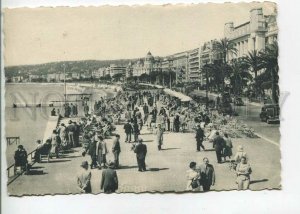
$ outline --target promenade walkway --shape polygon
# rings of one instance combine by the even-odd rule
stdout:
[[[216,163],[216,156],[210,143],[205,144],[207,151],[196,152],[196,145],[194,133],[170,133],[166,132],[164,136],[163,151],[157,151],[156,137],[148,131],[146,127],[143,128],[141,136],[148,148],[148,152],[146,162],[148,171],[144,172],[138,172],[135,155],[131,149],[132,144],[124,143],[125,136],[123,126],[118,125],[116,132],[121,135],[121,150],[120,159],[121,169],[117,170],[119,181],[119,188],[118,192],[129,192],[184,191],[186,188],[186,172],[191,161],[196,161],[199,165],[204,157],[208,157],[216,172],[216,185],[211,189],[216,190],[223,190],[236,189],[235,178],[234,172],[230,171],[227,163],[219,164]],[[26,195],[65,194],[74,194],[79,193],[76,187],[76,174],[80,168],[80,163],[84,160],[91,161],[89,156],[81,157],[81,148],[77,148],[58,159],[53,159],[48,163],[37,163],[33,166],[32,175],[24,175],[20,177],[8,186],[8,193],[15,196]],[[255,190],[280,188],[280,151],[278,147],[272,144],[267,143],[262,138],[240,138],[238,139],[233,139],[233,153],[235,153],[238,145],[243,145],[249,156],[253,172],[251,178],[252,182],[249,189]],[[97,195],[100,191],[101,170],[92,169],[92,192]],[[106,139],[107,145],[110,152],[107,158],[109,160],[113,160],[111,149],[113,139]]]

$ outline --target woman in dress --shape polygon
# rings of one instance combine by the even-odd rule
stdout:
[[[190,168],[191,169],[187,170],[187,187],[186,189],[188,190],[195,191],[199,190],[200,184],[200,174],[196,169],[196,164],[195,162],[191,162],[189,166]]]
[[[51,143],[50,158],[52,158],[52,156],[54,153],[57,159],[59,156],[59,138],[57,134],[56,130],[53,130],[53,132],[51,136]]]
[[[250,175],[252,172],[251,166],[250,165],[247,161],[246,157],[241,157],[241,162],[237,165],[236,170],[237,178],[236,182],[238,186],[238,190],[245,190],[249,189],[250,181]]]
[[[91,172],[92,171],[88,170],[88,163],[87,161],[83,161],[81,165],[81,170],[78,174],[77,177],[77,181],[78,187],[81,193],[90,193],[92,192],[91,183]]]

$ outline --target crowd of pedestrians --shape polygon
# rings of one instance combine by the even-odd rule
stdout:
[[[232,160],[232,151],[233,145],[228,133],[223,133],[215,126],[214,122],[218,116],[212,112],[207,110],[203,105],[193,103],[183,104],[177,99],[171,96],[165,94],[160,91],[144,91],[136,92],[128,91],[118,92],[115,97],[102,98],[94,102],[94,107],[90,110],[87,103],[84,104],[83,113],[80,121],[75,121],[69,120],[67,125],[61,123],[53,132],[48,143],[51,143],[50,156],[58,158],[61,150],[82,146],[82,156],[90,156],[90,164],[87,160],[81,164],[81,170],[78,176],[78,186],[81,192],[91,192],[91,187],[90,183],[91,177],[91,169],[98,169],[102,170],[102,179],[100,187],[106,193],[115,192],[118,188],[118,179],[116,170],[121,166],[119,157],[121,150],[120,133],[115,133],[115,126],[124,121],[123,127],[125,135],[125,144],[131,144],[132,151],[135,153],[139,173],[147,170],[146,165],[147,145],[143,143],[141,136],[141,132],[144,126],[153,134],[156,142],[158,151],[162,150],[165,132],[185,133],[186,132],[195,132],[195,137],[196,151],[207,152],[203,142],[211,141],[216,154],[216,161],[220,164],[228,160],[233,163],[237,176],[238,189],[248,189],[250,182],[250,175],[252,171],[246,153],[239,147],[238,152]],[[187,189],[195,191],[201,189],[208,192],[214,184],[216,179],[214,167],[210,164],[208,158],[203,158],[203,162],[198,168],[196,162],[191,162],[187,174],[188,180]],[[68,118],[78,116],[78,110],[77,105],[72,103],[65,106],[64,118]],[[113,137],[113,143],[111,148],[107,148],[106,137]],[[113,155],[113,161],[107,160],[107,155],[110,151]],[[82,140],[79,140],[81,135]]]

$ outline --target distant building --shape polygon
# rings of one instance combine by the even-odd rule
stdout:
[[[71,74],[71,78],[74,80],[79,80],[80,78],[80,73],[74,72],[72,73]]]
[[[170,55],[164,58],[161,62],[161,68],[162,72],[171,71],[175,72],[176,76],[176,83],[181,82],[186,82],[188,79],[188,53],[186,50],[185,52],[181,52]]]
[[[265,35],[266,37],[266,44],[271,44],[277,41],[278,32],[277,17],[277,13],[275,10],[274,13],[270,15],[265,17],[266,19],[266,25],[267,31]]]
[[[205,84],[206,79],[205,75],[206,74],[202,72],[203,65],[204,67],[206,64],[210,64],[222,62],[222,54],[220,53],[216,50],[216,45],[217,41],[216,39],[205,42],[201,47],[200,50],[200,71],[199,80],[201,84],[201,85]]]
[[[224,29],[224,36],[229,39],[229,41],[234,43],[234,45],[237,50],[236,55],[230,53],[228,57],[229,60],[234,58],[238,58],[244,56],[249,52],[255,50],[260,51],[265,49],[266,43],[271,43],[277,39],[278,29],[276,21],[276,12],[270,16],[264,16],[262,8],[255,8],[250,11],[250,21],[244,23],[234,27],[234,22],[229,22],[225,24]]]
[[[104,76],[105,76],[106,72],[106,68],[102,67],[98,69],[93,71],[92,74],[93,78],[98,79],[99,79]]]
[[[117,74],[124,74],[125,76],[126,68],[125,66],[120,66],[113,64],[111,64],[109,68],[109,73],[111,77],[112,77]]]
[[[188,74],[188,79],[190,82],[199,81],[200,79],[200,48],[195,48],[197,49],[190,50],[188,53],[188,65],[189,69]]]
[[[24,80],[23,76],[15,76],[13,77],[12,78],[12,82],[16,83],[21,82],[23,82],[23,78]]]
[[[40,76],[38,75],[29,74],[29,81],[32,82],[36,81],[36,80],[40,79]]]
[[[126,78],[128,78],[133,76],[133,66],[132,62],[129,62],[127,66],[126,67],[126,72],[125,70],[126,76],[125,74]]]
[[[161,67],[161,63],[160,65],[161,59],[158,57],[153,57],[150,51],[149,51],[146,56],[147,57],[138,60],[130,66],[127,68],[128,74],[129,75],[132,70],[132,76],[140,76],[145,73],[145,74],[149,74],[152,72],[156,71],[160,71]]]

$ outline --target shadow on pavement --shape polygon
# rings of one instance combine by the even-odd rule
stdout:
[[[207,151],[215,151],[215,149],[205,149],[204,151],[206,152]]]
[[[266,182],[269,180],[267,179],[262,179],[260,180],[254,180],[250,181],[250,184],[253,184],[262,182]]]
[[[60,160],[50,159],[49,163],[54,163],[65,162],[72,161],[70,160]]]
[[[118,169],[118,170],[123,169],[129,169],[138,168],[138,166],[120,166]]]
[[[174,150],[179,149],[181,148],[163,148],[160,150]]]
[[[45,167],[39,166],[32,166],[30,169],[32,170],[44,168]]]
[[[42,170],[33,170],[31,169],[27,175],[42,175],[49,174],[47,173]]]
[[[63,154],[67,154],[76,152],[76,151],[72,149],[68,149],[66,150],[62,150],[61,153]]]
[[[146,171],[158,171],[167,170],[170,168],[150,168]]]
[[[80,155],[74,156],[62,155],[58,158],[64,158],[62,159],[67,158],[77,158],[82,156]]]

